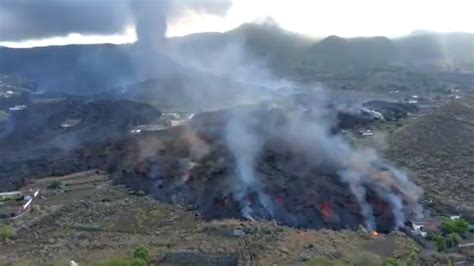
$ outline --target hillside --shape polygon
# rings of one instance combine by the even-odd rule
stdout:
[[[233,30],[222,33],[203,33],[170,39],[170,47],[174,52],[205,64],[209,63],[209,59],[214,55],[227,57],[236,55],[235,46],[242,48],[255,62],[264,62],[276,75],[298,81],[307,82],[348,79],[352,80],[363,79],[367,75],[388,70],[398,72],[402,69],[425,72],[439,71],[474,70],[474,34],[466,33],[439,33],[425,32],[413,34],[401,38],[391,39],[382,36],[347,38],[332,36],[321,39],[313,39],[287,31],[274,24],[245,24]],[[242,57],[242,53],[239,49],[238,56]]]
[[[356,66],[366,68],[394,63],[411,66],[440,67],[446,67],[438,63],[455,65],[462,67],[472,67],[474,60],[474,34],[466,33],[450,33],[418,32],[399,38],[391,39],[382,36],[366,37],[344,38],[332,35],[322,39],[313,39],[287,31],[272,23],[256,24],[246,23],[235,29],[222,33],[203,33],[169,39],[172,46],[182,52],[198,52],[203,53],[214,52],[234,42],[241,42],[250,53],[269,59],[271,65],[275,62],[278,66],[288,63],[295,67],[297,63],[306,64],[315,64],[321,70],[327,67],[334,67],[340,63],[339,67]]]
[[[107,45],[70,45],[66,46],[54,46],[29,49],[15,49],[0,47],[0,73],[22,76],[37,81],[41,88],[53,91],[72,91],[77,94],[94,92],[117,82],[120,77],[125,78],[133,76],[133,71],[131,59],[128,55],[129,46]]]
[[[468,33],[443,33],[423,32],[421,33],[414,33],[408,36],[394,40],[394,43],[397,47],[400,59],[406,64],[415,67],[436,67],[459,68],[468,68],[472,70],[474,66],[474,34]]]
[[[432,113],[417,119],[407,126],[397,131],[390,139],[392,147],[389,156],[402,165],[414,171],[417,178],[416,182],[424,189],[426,197],[433,200],[438,207],[447,208],[453,212],[457,207],[473,216],[474,212],[474,123],[472,119],[474,115],[474,100],[464,100],[462,101],[454,101],[436,110]]]

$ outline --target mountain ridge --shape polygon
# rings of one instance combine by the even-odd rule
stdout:
[[[203,65],[219,56],[228,55],[240,58],[244,57],[233,53],[248,54],[252,61],[262,61],[273,72],[279,76],[292,80],[306,80],[312,82],[318,81],[320,73],[335,74],[361,70],[379,69],[389,67],[404,67],[423,71],[456,70],[474,70],[474,34],[466,33],[421,33],[393,39],[381,36],[369,37],[343,38],[336,36],[329,36],[318,41],[283,29],[271,23],[264,24],[244,24],[237,28],[223,33],[198,33],[186,36],[169,38],[160,51],[153,54],[148,51],[142,51],[139,44],[114,45],[110,44],[53,46],[24,49],[0,47],[0,73],[18,75],[37,81],[41,87],[53,90],[62,90],[86,93],[134,83],[145,78],[154,78],[170,70],[181,73],[186,72],[172,55],[179,55],[185,64],[189,58]],[[232,60],[227,64],[233,64]]]

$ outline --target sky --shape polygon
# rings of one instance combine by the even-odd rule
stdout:
[[[142,1],[152,2],[147,8],[146,16],[161,13],[160,9],[165,9],[166,37],[181,36],[197,32],[216,31],[221,32],[229,30],[247,22],[259,22],[271,17],[284,29],[313,37],[321,37],[336,35],[344,37],[367,36],[381,36],[396,37],[406,35],[416,30],[427,30],[441,32],[474,32],[474,0],[312,0],[40,0],[0,0],[0,46],[25,47],[71,44],[114,43],[130,43],[137,40],[137,33],[135,27],[137,20],[144,16],[133,8],[134,3]]]

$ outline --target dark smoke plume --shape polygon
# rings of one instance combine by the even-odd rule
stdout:
[[[101,34],[106,35],[124,32],[127,25],[132,24],[132,18],[129,9],[128,1],[120,0],[116,1],[108,0],[43,0],[39,1],[35,0],[2,0],[0,3],[0,41],[19,41],[29,39],[39,39],[58,36],[65,36],[71,33],[94,34]]]
[[[164,37],[167,22],[172,21],[187,11],[224,15],[231,5],[231,1],[197,0],[39,0],[1,0],[0,5],[0,41],[18,41],[30,39],[40,39],[59,36],[65,36],[71,33],[106,35],[123,33],[128,26],[136,25],[138,37],[144,41],[151,43],[159,42]]]

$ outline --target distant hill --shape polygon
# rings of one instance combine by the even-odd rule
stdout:
[[[285,30],[273,23],[246,24],[225,33],[202,33],[168,39],[166,45],[160,47],[160,52],[141,51],[138,44],[118,45],[75,45],[25,49],[0,48],[0,73],[20,75],[38,82],[40,88],[52,91],[66,91],[78,94],[85,94],[111,87],[130,84],[146,78],[155,78],[170,73],[183,73],[182,64],[186,67],[201,66],[213,66],[214,69],[241,64],[243,60],[264,64],[278,76],[301,81],[319,81],[328,75],[337,75],[390,67],[404,67],[425,70],[446,70],[467,69],[474,70],[474,34],[464,33],[440,33],[421,32],[397,39],[389,39],[385,37],[351,38],[344,38],[333,36],[320,40],[311,39]],[[232,75],[235,69],[225,67],[222,71]]]
[[[407,126],[397,131],[390,139],[391,149],[389,153],[389,158],[414,171],[417,183],[423,188],[428,199],[432,199],[439,208],[448,208],[453,213],[457,207],[474,217],[474,123],[472,119],[474,115],[474,100],[460,100],[451,102],[430,114],[420,117]]]
[[[0,73],[11,74],[23,76],[34,80],[40,84],[41,89],[68,91],[73,87],[76,93],[84,93],[93,92],[99,88],[105,87],[121,77],[130,77],[134,72],[131,60],[128,54],[129,46],[105,45],[70,45],[68,46],[56,46],[28,49],[20,49],[0,48]]]
[[[468,68],[473,69],[474,65],[474,34],[468,33],[440,33],[422,32],[424,33],[414,34],[401,38],[393,40],[399,52],[399,59],[406,64],[419,67],[445,67],[453,69],[458,68]]]
[[[290,75],[289,71],[306,59],[308,50],[315,41],[304,36],[284,30],[273,23],[257,24],[246,23],[235,29],[222,33],[202,33],[194,34],[182,37],[172,38],[169,41],[169,47],[174,53],[191,60],[197,60],[201,64],[207,65],[211,64],[215,61],[223,65],[230,64],[240,64],[243,62],[257,63],[258,64],[263,63],[278,75]]]
[[[78,45],[54,46],[25,49],[16,49],[0,47],[0,73],[25,77],[38,83],[40,90],[56,93],[62,92],[80,95],[95,93],[114,87],[119,87],[147,77],[156,77],[156,73],[179,72],[180,66],[166,55],[153,51],[153,53],[140,50],[137,44],[118,45],[106,44],[99,44],[95,45]]]
[[[279,74],[298,80],[318,80],[321,73],[336,73],[366,70],[381,69],[389,67],[405,67],[425,71],[431,71],[465,69],[474,70],[474,34],[468,33],[446,33],[418,32],[402,38],[390,39],[382,36],[370,37],[346,38],[335,36],[330,36],[321,40],[310,39],[304,36],[284,30],[276,25],[267,23],[268,24],[245,24],[233,30],[222,33],[202,33],[171,39],[172,45],[180,53],[189,55],[196,54],[203,57],[207,57],[233,44],[240,44],[253,56],[265,60],[272,70]]]
[[[212,52],[232,44],[242,44],[251,52],[258,56],[277,56],[277,54],[284,57],[295,50],[299,51],[310,46],[315,41],[302,35],[287,31],[274,24],[269,23],[263,24],[256,24],[246,23],[234,29],[223,33],[198,33],[180,37],[171,38],[169,41],[171,46],[181,52],[189,53],[190,52]],[[190,51],[191,48],[195,50]]]
[[[385,37],[356,38],[346,39],[335,36],[330,36],[315,44],[311,49],[312,54],[316,61],[323,67],[340,67],[341,65],[350,66],[357,66],[366,65],[366,67],[387,64],[397,59],[397,50],[392,41]]]

